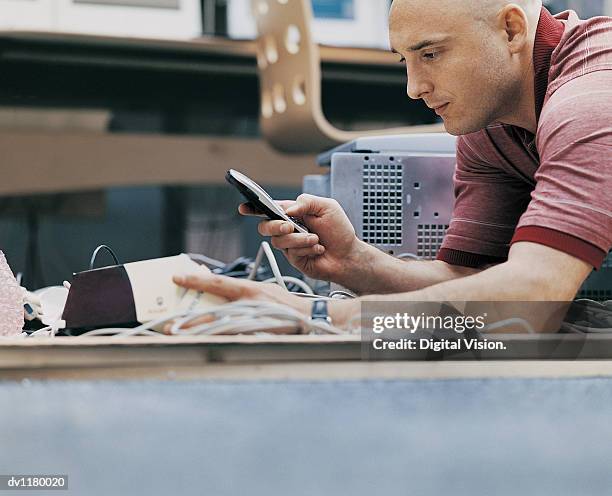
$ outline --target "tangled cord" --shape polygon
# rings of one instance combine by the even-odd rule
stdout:
[[[177,336],[212,335],[227,335],[282,332],[284,334],[294,330],[293,334],[320,334],[343,335],[348,333],[324,321],[312,320],[293,308],[285,305],[252,300],[245,300],[211,307],[205,310],[200,310],[188,313],[177,314],[153,321],[130,329],[118,328],[97,329],[82,334],[77,338],[105,335],[111,335],[115,337],[126,337],[140,335],[160,335],[154,330],[170,323],[169,334]]]

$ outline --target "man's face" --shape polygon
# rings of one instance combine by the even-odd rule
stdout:
[[[510,56],[504,43],[503,32],[495,30],[488,24],[475,18],[471,10],[462,6],[463,0],[394,0],[390,16],[390,39],[392,48],[405,59],[408,78],[407,91],[410,98],[422,99],[442,117],[447,131],[454,135],[468,134],[482,129],[504,115],[517,97],[518,88],[516,74],[512,72]]]

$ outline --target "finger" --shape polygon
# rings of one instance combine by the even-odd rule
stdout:
[[[238,210],[240,214],[246,216],[250,216],[265,217],[265,214],[264,214],[257,209],[250,203],[244,203],[239,205]]]
[[[232,301],[247,297],[249,293],[251,281],[246,281],[213,274],[190,274],[186,275],[174,275],[173,282],[182,287],[222,297]]]
[[[216,317],[212,314],[208,314],[191,320],[185,323],[181,327],[181,329],[189,329],[203,324],[207,324],[215,321]]]
[[[293,249],[289,250],[288,255],[290,257],[302,258],[305,257],[316,257],[322,255],[325,251],[325,247],[319,244],[310,247]]]
[[[282,208],[282,209],[286,211],[286,210],[294,205],[295,205],[296,201],[294,200],[279,200],[275,202]]]
[[[253,215],[255,212],[250,203],[243,203],[239,205],[238,209],[240,214],[245,215]]]
[[[263,236],[281,236],[289,234],[293,232],[294,228],[292,224],[288,222],[280,220],[273,220],[271,221],[265,221],[261,222],[258,226],[258,232]]]
[[[189,329],[202,324],[207,324],[212,322],[216,320],[215,316],[211,314],[207,314],[191,320],[181,325],[180,329]],[[171,322],[164,325],[163,330],[163,334],[170,335],[172,332],[172,328],[175,323]]]
[[[337,204],[334,200],[327,198],[319,197],[307,194],[301,194],[296,200],[295,204],[289,207],[286,211],[287,215],[302,218],[309,215],[314,216],[321,216],[325,210],[335,206]]]
[[[313,246],[319,242],[319,237],[315,234],[290,234],[285,236],[275,237],[272,238],[271,242],[274,247],[282,250],[286,249],[305,248]]]

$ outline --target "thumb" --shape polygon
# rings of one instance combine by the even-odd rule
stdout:
[[[326,206],[326,199],[307,194],[302,194],[296,199],[295,203],[286,210],[287,215],[295,217],[316,216],[321,216]]]
[[[286,211],[294,205],[295,205],[296,201],[294,200],[275,200],[276,203],[285,211]]]

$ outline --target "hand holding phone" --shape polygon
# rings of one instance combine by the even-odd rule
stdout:
[[[271,198],[269,194],[259,185],[243,174],[235,170],[231,169],[227,171],[226,180],[237,189],[247,201],[251,208],[272,220],[282,220],[291,223],[296,231],[305,234],[309,232],[307,228],[296,219],[288,216],[279,204]]]

